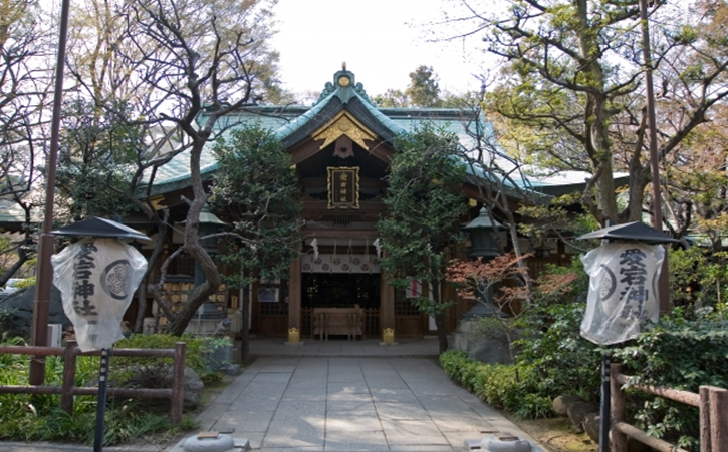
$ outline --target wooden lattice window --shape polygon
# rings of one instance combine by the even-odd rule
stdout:
[[[411,298],[407,298],[404,290],[395,290],[395,316],[399,317],[406,316],[419,316],[420,312],[419,308],[413,304]]]

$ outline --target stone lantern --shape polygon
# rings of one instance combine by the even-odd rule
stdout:
[[[490,218],[488,210],[485,206],[481,208],[479,216],[468,223],[463,230],[470,234],[472,246],[468,257],[475,259],[482,257],[486,262],[501,254],[498,239],[498,234],[500,230],[504,229],[501,223],[496,220]]]

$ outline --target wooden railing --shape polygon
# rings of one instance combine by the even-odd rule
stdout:
[[[73,413],[74,395],[98,395],[98,388],[92,387],[74,387],[77,356],[100,356],[101,351],[81,352],[75,341],[67,341],[66,347],[8,346],[0,346],[0,354],[48,356],[64,356],[62,386],[22,386],[12,385],[0,386],[0,393],[31,394],[60,394],[60,407],[69,414]],[[172,389],[150,388],[138,388],[134,389],[120,388],[107,388],[107,396],[116,397],[171,398],[170,418],[171,424],[178,425],[182,420],[184,393],[184,379],[186,346],[185,342],[177,342],[174,349],[111,349],[110,354],[114,356],[163,358],[170,357],[174,359],[173,380],[173,385]]]
[[[700,452],[728,452],[728,390],[710,386],[700,386],[699,394],[663,387],[657,387],[645,385],[634,384],[629,387],[698,408],[700,417]],[[622,364],[611,364],[611,411],[612,415],[611,438],[611,452],[627,452],[627,438],[630,437],[661,452],[688,452],[658,438],[649,435],[643,431],[625,422],[625,397],[621,387],[629,382],[630,377],[621,373],[622,369]]]

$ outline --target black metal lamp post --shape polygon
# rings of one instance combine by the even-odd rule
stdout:
[[[638,221],[629,223],[614,225],[580,236],[577,240],[597,239],[613,242],[627,241],[652,245],[674,243],[679,241],[668,236],[661,231]],[[610,448],[611,408],[611,355],[607,353],[602,353],[601,377],[600,418],[598,452],[608,452]],[[603,343],[599,345],[609,345]]]
[[[210,211],[209,205],[205,204],[200,214],[199,229],[199,234],[201,238],[219,232],[229,225]],[[198,314],[200,318],[207,319],[225,318],[226,312],[221,312],[207,299],[199,309]],[[214,237],[206,239],[201,239],[200,244],[213,260],[218,253],[217,248],[218,240]],[[195,262],[194,283],[195,287],[202,285],[206,280],[204,272],[198,262]]]
[[[68,225],[56,231],[51,231],[50,235],[73,237],[87,237],[107,239],[122,239],[151,241],[148,237],[140,232],[130,228],[120,222],[98,217],[94,217]],[[102,346],[99,373],[99,380],[97,398],[97,408],[93,452],[101,452],[103,443],[104,422],[109,362],[111,355],[111,349]],[[111,296],[114,303],[122,302],[126,296],[127,303],[131,303],[131,296],[137,288],[130,281],[129,293],[115,294]],[[87,284],[90,276],[86,274],[84,282],[86,287],[90,286],[91,290],[87,292],[90,297],[94,299],[94,292],[99,299],[101,290],[93,291],[94,285]],[[95,268],[92,257],[86,256],[78,261],[89,268]],[[113,268],[126,276],[120,280],[127,281],[129,269],[123,266]],[[112,265],[128,261],[122,260],[126,255],[122,252]],[[79,325],[74,323],[77,335],[82,334],[86,329],[79,330]],[[98,303],[103,300],[95,299],[96,307],[90,306],[89,313],[94,309],[98,309]],[[81,290],[78,286],[74,290],[74,295]],[[77,273],[91,273],[87,270],[82,270]],[[64,305],[72,301],[63,299]],[[146,260],[143,267],[142,274],[146,267]],[[113,253],[107,248],[106,253]],[[111,292],[108,288],[103,292]],[[92,315],[102,315],[97,312]],[[96,250],[92,243],[92,250]],[[80,267],[73,267],[79,271]],[[118,250],[114,251],[118,254]]]
[[[487,207],[482,207],[479,216],[468,223],[463,229],[470,234],[472,246],[468,256],[476,259],[480,257],[486,262],[501,254],[497,233],[504,227],[496,220],[490,218]]]

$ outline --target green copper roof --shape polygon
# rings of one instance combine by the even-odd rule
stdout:
[[[383,141],[393,141],[399,134],[414,131],[425,123],[430,123],[443,130],[454,133],[458,136],[461,144],[467,149],[475,149],[479,138],[494,141],[492,127],[482,115],[472,110],[452,108],[379,108],[373,103],[360,83],[356,83],[353,73],[343,68],[334,74],[333,82],[327,82],[317,101],[311,106],[264,106],[246,107],[218,119],[215,128],[223,138],[235,128],[253,124],[273,130],[284,146],[289,147],[309,137],[316,130],[324,125],[342,110],[346,110],[374,132]],[[183,152],[158,170],[151,193],[156,195],[187,187],[189,183],[189,152]],[[514,183],[505,184],[514,190],[518,187],[548,193],[547,188],[556,185],[568,185],[583,182],[583,175],[580,180],[561,174],[561,180],[551,182],[547,179],[514,177]],[[201,155],[201,170],[203,179],[210,180],[218,165],[211,150],[211,142]],[[515,163],[502,154],[503,164],[515,167]],[[481,171],[475,171],[474,177],[490,178]],[[203,112],[197,120],[203,123],[207,114]]]

